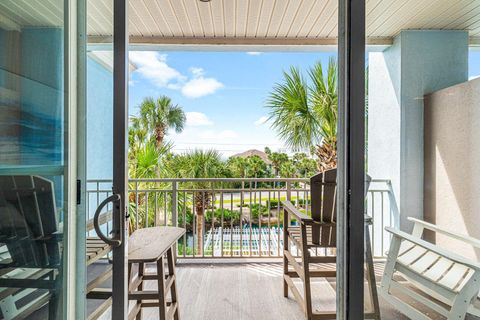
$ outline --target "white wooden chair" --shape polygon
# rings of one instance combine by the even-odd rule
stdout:
[[[393,235],[389,251],[381,286],[380,292],[383,297],[405,315],[415,320],[432,319],[414,307],[420,303],[424,305],[449,319],[464,319],[467,313],[480,317],[480,309],[475,305],[480,289],[480,263],[466,258],[422,239],[424,230],[428,230],[451,238],[476,248],[480,248],[480,241],[471,237],[455,233],[426,222],[412,218],[408,218],[415,223],[412,235],[389,227],[385,229]],[[415,300],[416,304],[408,303],[401,297],[408,297],[410,302]]]

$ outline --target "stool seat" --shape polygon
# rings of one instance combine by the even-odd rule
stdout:
[[[154,262],[164,255],[165,255],[167,250],[175,244],[177,240],[181,238],[185,233],[185,229],[176,227],[153,227],[136,230],[129,238],[129,242],[128,259],[130,263],[149,262]]]
[[[159,312],[160,320],[180,320],[178,305],[176,284],[174,251],[177,240],[181,238],[185,233],[185,229],[174,227],[154,227],[136,230],[129,239],[128,263],[129,281],[129,300],[136,300],[136,303],[129,314],[129,319],[135,318],[138,320],[142,318],[142,308],[147,307],[159,307]],[[144,290],[144,281],[153,280],[157,281],[158,286],[158,290]],[[157,273],[151,274],[145,274],[145,263],[151,263],[156,262]],[[138,264],[138,275],[134,278],[132,274],[132,264]],[[164,258],[166,255],[168,268],[167,274],[165,273]],[[170,292],[171,301],[167,301],[168,292]],[[158,300],[153,302],[150,300]]]

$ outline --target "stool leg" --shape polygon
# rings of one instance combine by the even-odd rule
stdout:
[[[138,270],[138,277],[142,279],[144,274],[145,274],[145,267],[144,263],[139,263]],[[136,316],[136,320],[141,320],[142,318],[142,307],[140,307],[140,309],[137,315]],[[143,283],[144,283],[143,279],[142,280],[138,287],[138,291],[142,291],[143,289]],[[136,303],[141,305],[142,301],[143,300],[137,300]]]
[[[157,279],[158,283],[159,303],[159,316],[160,320],[166,320],[167,311],[166,304],[165,283],[164,261],[163,255],[157,262]]]
[[[167,251],[168,269],[168,273],[170,277],[174,277],[174,279],[171,288],[171,299],[172,303],[171,308],[174,304],[176,305],[176,309],[174,314],[174,318],[175,320],[179,320],[180,317],[179,312],[179,306],[177,298],[176,276],[175,267],[175,259],[172,248],[171,248]]]

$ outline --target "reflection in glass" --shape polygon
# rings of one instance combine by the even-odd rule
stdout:
[[[62,316],[62,286],[63,224],[66,204],[64,169],[66,154],[65,136],[69,129],[65,127],[64,84],[64,39],[63,0],[55,0],[47,2],[17,1],[0,1],[1,22],[0,27],[0,319],[21,319],[25,318],[46,319],[56,319]]]

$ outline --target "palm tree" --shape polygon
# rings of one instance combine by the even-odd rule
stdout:
[[[272,121],[272,128],[276,130],[280,138],[291,148],[296,151],[301,150],[307,150],[312,146],[316,146],[316,154],[319,159],[318,166],[321,171],[331,168],[336,167],[336,141],[337,119],[337,66],[334,58],[330,58],[326,75],[323,71],[320,61],[307,71],[309,81],[307,81],[298,68],[291,67],[289,72],[284,72],[284,81],[275,85],[267,102],[267,106],[270,110],[270,117]]]
[[[317,162],[313,159],[306,157],[295,163],[295,167],[297,168],[298,175],[304,177],[304,178],[309,177],[315,174],[317,170]]]
[[[157,178],[162,176],[163,163],[169,153],[172,146],[170,143],[164,143],[161,148],[157,148],[154,139],[150,139],[137,141],[132,139],[135,135],[131,126],[129,134],[130,145],[128,166],[129,170],[129,177],[142,179]],[[153,197],[149,198],[147,193],[141,192],[129,192],[130,211],[136,214],[130,214],[130,232],[134,231],[134,226],[139,225],[147,225],[146,221],[154,224],[154,218],[162,208],[153,202]],[[142,182],[130,183],[128,188],[131,190],[136,189],[143,190],[160,187],[153,182],[149,182],[143,181]],[[144,206],[146,202],[150,202],[148,206]]]
[[[236,177],[245,178],[247,171],[248,167],[248,163],[246,159],[241,157],[230,157],[228,160],[227,165],[232,173],[234,177]]]
[[[274,173],[277,177],[281,166],[284,162],[288,161],[288,155],[284,153],[277,152],[273,152],[269,154],[268,153],[268,158],[271,162],[274,169]]]
[[[288,161],[284,163],[283,163],[280,168],[280,172],[283,178],[294,178],[296,177],[296,173],[297,171],[295,166],[292,161]]]
[[[168,129],[173,129],[178,133],[183,131],[186,120],[186,116],[181,107],[177,105],[173,105],[171,99],[166,96],[161,96],[155,100],[152,98],[145,98],[140,105],[139,118],[133,117],[132,121],[133,124],[137,123],[142,125],[148,132],[151,135],[155,138],[157,149],[161,146]]]
[[[260,156],[256,155],[252,155],[247,158],[247,161],[248,167],[247,171],[249,175],[255,177],[253,178],[257,178],[261,175],[267,170],[267,166],[266,164]],[[257,188],[257,181],[255,181],[254,187]]]
[[[170,177],[189,178],[215,178],[227,176],[227,171],[219,153],[215,150],[196,150],[180,155],[174,156],[169,160],[167,165]],[[204,238],[203,234],[204,216],[206,209],[210,207],[214,201],[212,192],[206,191],[199,191],[194,193],[193,200],[195,211],[197,217],[196,226],[197,254],[201,255],[203,252],[203,243]],[[211,190],[213,187],[210,182],[192,182],[185,188],[204,190]]]

